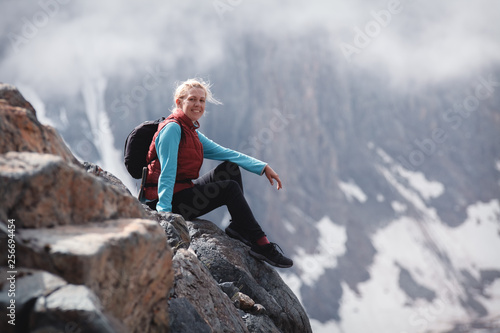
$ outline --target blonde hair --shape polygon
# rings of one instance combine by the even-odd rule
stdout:
[[[178,84],[175,90],[174,95],[174,106],[173,110],[177,109],[177,102],[176,104],[177,99],[183,100],[187,96],[188,92],[191,88],[200,88],[204,90],[206,97],[206,101],[217,105],[221,105],[222,103],[214,97],[210,89],[212,85],[210,83],[199,78],[192,78]]]

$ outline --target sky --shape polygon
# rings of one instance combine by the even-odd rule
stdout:
[[[200,72],[224,59],[223,48],[225,41],[239,34],[263,34],[279,41],[288,37],[312,31],[322,31],[318,38],[340,56],[335,60],[337,66],[349,68],[356,67],[389,73],[395,83],[413,81],[425,83],[451,79],[468,71],[473,72],[497,63],[500,59],[500,2],[493,0],[466,1],[460,0],[433,1],[429,0],[351,1],[296,1],[280,2],[235,0],[191,1],[117,1],[40,0],[28,3],[11,0],[2,0],[3,9],[0,15],[0,82],[28,85],[37,90],[42,98],[78,94],[88,75],[118,76],[126,79],[148,66],[158,65],[167,68],[186,55],[192,55]]]

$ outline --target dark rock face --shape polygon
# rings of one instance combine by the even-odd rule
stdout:
[[[68,284],[62,279],[49,273],[41,271],[21,269],[16,282],[18,292],[16,300],[17,314],[16,322],[17,332],[26,332],[31,331],[35,328],[40,331],[64,332],[79,329],[83,332],[114,332],[127,329],[115,319],[103,313],[103,309],[97,296],[85,286]],[[7,294],[1,293],[0,298],[0,303],[3,308],[8,306],[9,302]],[[0,325],[1,332],[11,332],[11,326],[3,319]]]
[[[171,332],[182,333],[198,332],[203,333],[210,333],[213,331],[208,324],[204,320],[197,311],[195,307],[185,298],[177,298],[169,300],[170,318],[170,326]]]
[[[169,244],[174,250],[173,264],[175,273],[174,286],[169,301],[171,318],[190,316],[194,321],[199,316],[207,322],[212,332],[312,332],[307,314],[296,297],[273,268],[262,262],[251,257],[248,253],[249,247],[240,242],[230,238],[212,222],[204,220],[184,221],[180,215],[154,212],[145,207],[150,217],[157,220],[169,236]],[[187,311],[184,315],[178,311]],[[181,327],[179,332],[185,332]]]
[[[175,277],[173,292],[172,296],[178,299],[183,298],[189,302],[196,310],[199,315],[207,322],[212,332],[248,332],[244,323],[240,317],[238,311],[229,298],[224,293],[213,279],[204,265],[198,259],[193,252],[189,250],[179,249],[174,257],[173,262]]]
[[[188,249],[190,242],[190,237],[188,228],[186,222],[181,215],[169,213],[159,212],[151,210],[147,205],[142,205],[150,218],[156,220],[164,230],[166,234],[167,238],[167,242],[171,248],[175,251],[180,248]]]
[[[175,253],[173,260],[174,274],[174,285],[170,297],[170,318],[182,318],[188,315],[195,323],[200,316],[208,324],[211,332],[312,332],[309,321],[305,311],[296,297],[273,268],[262,262],[251,257],[248,253],[249,247],[240,242],[230,238],[212,222],[204,220],[184,221],[179,215],[168,213],[160,213],[149,211],[152,217],[156,218],[163,227],[166,233],[175,236],[168,241]],[[187,232],[189,232],[190,242],[186,243]],[[181,327],[178,332],[187,332]]]
[[[266,309],[266,316],[270,318],[276,330],[283,332],[311,332],[309,321],[305,312],[297,298],[283,281],[275,270],[266,264],[251,257],[248,253],[249,248],[242,243],[226,236],[222,230],[208,220],[187,221],[192,240],[190,248],[194,250],[200,260],[218,283],[233,282],[241,291]]]
[[[91,163],[80,164],[53,130],[38,123],[33,109],[12,86],[0,85],[0,145],[4,150],[0,151],[0,253],[7,253],[8,245],[15,244],[16,264],[7,261],[7,256],[0,257],[0,314],[4,319],[9,313],[8,305],[16,299],[15,326],[1,320],[0,327],[2,332],[201,332],[311,332],[307,315],[299,302],[274,269],[248,256],[248,247],[228,237],[212,222],[200,220],[186,222],[179,214],[153,212],[133,197],[119,179]],[[16,285],[15,298],[10,293],[11,286],[6,274],[14,275]],[[13,118],[22,119],[23,126],[12,122]]]

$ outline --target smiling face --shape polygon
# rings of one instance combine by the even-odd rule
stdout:
[[[187,117],[194,122],[200,119],[203,114],[205,110],[206,97],[206,93],[204,89],[200,88],[190,88],[188,91],[186,96],[178,98],[176,102],[177,107],[182,110]]]

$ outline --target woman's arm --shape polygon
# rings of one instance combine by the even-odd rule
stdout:
[[[227,161],[232,162],[249,171],[259,175],[265,174],[272,186],[274,184],[273,179],[276,180],[278,190],[282,188],[282,184],[277,173],[267,164],[264,162],[247,155],[241,153],[221,146],[204,136],[201,132],[197,131],[204,150],[204,157],[209,159]]]
[[[181,130],[180,125],[175,122],[170,122],[161,130],[155,141],[156,148],[161,167],[161,173],[158,182],[158,194],[159,200],[157,204],[157,210],[161,211],[172,212],[172,198],[174,189],[177,170],[177,162],[178,150],[181,137]]]
[[[250,156],[244,154],[221,146],[204,136],[201,132],[197,131],[199,139],[203,146],[204,154],[204,158],[213,159],[211,160],[229,161],[234,163],[238,165],[248,171],[260,175],[262,175],[267,164],[264,162]]]

